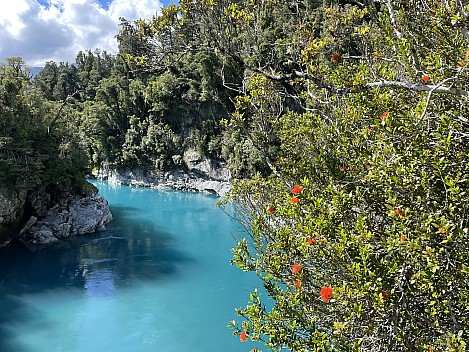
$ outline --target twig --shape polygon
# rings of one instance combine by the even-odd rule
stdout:
[[[386,6],[388,10],[391,23],[392,26],[397,38],[400,40],[403,40],[403,37],[401,32],[397,29],[397,25],[396,21],[390,0],[383,1]]]

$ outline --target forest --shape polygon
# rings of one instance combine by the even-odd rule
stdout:
[[[231,193],[219,205],[233,204],[247,234],[233,249],[233,262],[240,270],[256,272],[269,299],[254,290],[246,307],[237,309],[239,320],[228,323],[241,342],[262,341],[272,351],[465,351],[469,340],[469,225],[467,211],[469,152],[469,5],[463,1],[417,0],[324,0],[182,0],[163,9],[160,15],[132,22],[122,19],[117,55],[97,50],[78,53],[75,63],[50,62],[33,78],[21,58],[10,58],[0,66],[0,186],[27,189],[46,186],[72,190],[93,169],[122,167],[161,170],[183,167],[182,152],[190,147],[211,158],[225,160],[233,176]]]

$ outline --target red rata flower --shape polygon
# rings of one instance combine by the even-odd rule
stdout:
[[[307,239],[307,243],[310,245],[312,244],[316,244],[316,240],[313,238],[308,237]]]
[[[296,185],[295,185],[292,190],[292,193],[295,195],[297,195],[302,192],[303,188],[302,186]]]
[[[333,293],[333,289],[329,287],[324,287],[320,290],[320,294],[323,301],[327,303],[328,302],[329,302],[331,298]]]
[[[426,84],[428,82],[430,78],[429,77],[428,75],[424,75],[423,77],[422,75],[422,79]]]
[[[298,274],[302,269],[302,266],[298,264],[294,264],[293,266],[292,264],[292,270],[294,274]]]
[[[243,330],[240,335],[240,342],[247,342],[248,340],[247,334],[246,331]]]
[[[297,197],[292,197],[291,200],[292,204],[297,204],[299,202],[299,198]]]
[[[298,288],[301,286],[301,282],[300,281],[296,281],[294,284],[295,287]]]
[[[405,211],[402,210],[398,208],[395,208],[393,211],[394,215],[401,216],[399,217],[404,217],[405,215]]]
[[[331,59],[332,62],[334,63],[338,63],[339,59],[340,59],[340,55],[338,53],[334,53]]]
[[[384,121],[388,115],[389,113],[390,112],[386,111],[380,116],[381,121]]]
[[[391,294],[384,290],[381,290],[381,295],[384,301],[385,300],[388,298],[389,298],[390,295]]]

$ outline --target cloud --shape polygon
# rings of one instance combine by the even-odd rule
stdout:
[[[117,43],[115,36],[119,30],[118,24],[120,16],[130,20],[141,18],[148,18],[160,11],[162,4],[157,0],[101,0],[101,3],[96,0],[15,0],[2,5],[0,13],[0,61],[13,56],[21,56],[29,66],[43,66],[46,61],[65,61],[74,62],[77,53],[81,50],[93,50],[97,48],[111,52],[117,52]]]

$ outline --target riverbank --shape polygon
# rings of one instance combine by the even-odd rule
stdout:
[[[177,169],[162,173],[157,173],[145,171],[138,169],[126,169],[124,170],[101,170],[92,176],[99,180],[107,180],[110,184],[134,187],[142,187],[166,190],[171,189],[185,191],[197,192],[207,194],[213,194],[223,198],[230,189],[232,184],[228,181],[218,180],[201,176],[194,173],[190,173]]]
[[[112,221],[112,217],[107,200],[103,196],[96,194],[89,195],[72,195],[65,197],[46,212],[45,216],[38,218],[32,215],[21,230],[20,235],[20,240],[29,248],[33,250],[43,246],[47,246],[65,240],[71,236],[79,235],[83,235],[106,230],[106,224]]]
[[[139,168],[122,168],[118,169],[108,168],[104,168],[94,171],[92,176],[99,180],[107,180],[110,184],[130,186],[131,187],[143,187],[159,189],[170,189],[203,193],[216,195],[223,198],[231,188],[231,174],[225,163],[221,161],[200,156],[194,149],[188,149],[184,154],[181,167],[172,169],[164,172],[157,172],[152,170]]]

